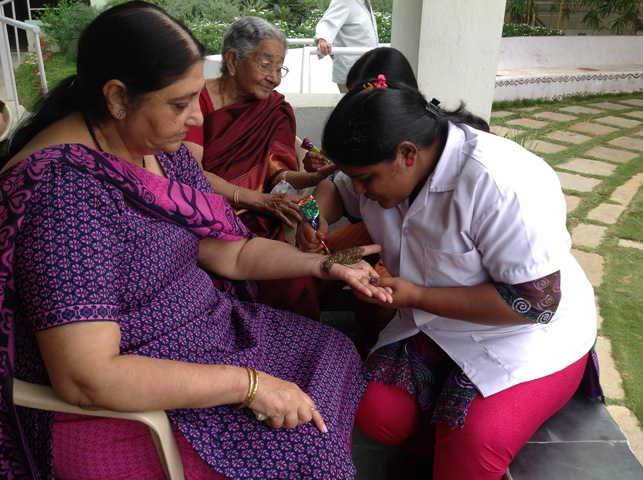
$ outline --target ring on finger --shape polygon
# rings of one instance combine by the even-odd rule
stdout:
[[[361,282],[361,280],[363,277],[362,276],[358,276],[357,281],[360,282]]]
[[[312,410],[310,411],[317,411],[317,409],[318,408],[314,407],[309,408]]]
[[[255,416],[258,421],[264,421],[268,419],[269,418],[268,416],[257,411],[252,410]]]

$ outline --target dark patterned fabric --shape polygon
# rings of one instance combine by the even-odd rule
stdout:
[[[476,387],[467,376],[447,354],[428,337],[421,333],[382,347],[376,351],[367,363],[370,380],[402,389],[415,398],[422,412],[431,423],[442,423],[454,428],[463,428],[471,402],[479,393]],[[598,398],[604,403],[604,395],[599,382],[598,357],[592,347],[587,358],[587,364],[581,384],[582,391],[590,398]]]
[[[313,398],[330,431],[322,436],[311,423],[289,430],[273,430],[255,420],[249,409],[239,410],[226,406],[203,409],[168,411],[168,415],[207,464],[231,479],[299,479],[308,478],[349,479],[354,475],[349,445],[354,414],[366,384],[363,368],[351,341],[336,331],[306,318],[253,303],[240,302],[237,297],[215,288],[208,274],[196,265],[199,237],[206,236],[234,240],[250,235],[223,198],[212,192],[197,164],[184,147],[172,156],[157,156],[169,179],[162,178],[110,156],[72,144],[43,150],[2,176],[2,218],[20,218],[19,227],[14,233],[15,251],[2,257],[4,270],[15,273],[15,288],[6,288],[2,306],[3,400],[13,364],[16,377],[38,383],[49,383],[35,340],[34,331],[79,321],[117,321],[121,332],[121,353],[199,363],[221,363],[251,367],[296,383]],[[21,408],[20,422],[43,477],[53,478],[50,453],[51,416]],[[12,416],[3,402],[2,447],[21,455],[17,424],[6,423]],[[27,460],[18,458],[0,465],[0,477],[36,478],[24,469]],[[15,324],[15,362],[11,363],[10,337]],[[7,296],[19,291],[14,303]],[[23,177],[16,185],[15,176]]]
[[[510,306],[517,313],[532,322],[546,324],[553,318],[561,299],[560,278],[560,270],[551,274],[536,280],[515,285],[511,285],[504,283],[495,283],[494,286],[497,292],[506,304]]]
[[[477,389],[451,359],[446,355],[426,355],[427,349],[423,343],[430,343],[435,349],[443,353],[424,333],[382,347],[375,353],[369,371],[371,380],[403,389],[416,399],[421,410],[428,420],[447,424],[454,428],[461,428],[472,400],[478,393]]]

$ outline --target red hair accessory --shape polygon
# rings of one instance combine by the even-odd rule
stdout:
[[[372,90],[374,88],[386,88],[389,86],[386,84],[386,80],[385,75],[381,74],[377,76],[378,80],[379,81],[373,84],[371,83],[367,83],[363,85],[364,89],[368,91]]]
[[[384,75],[383,74],[379,74],[377,78],[378,78],[378,82],[374,85],[376,89],[377,88],[387,88],[388,86],[386,83],[386,79]]]

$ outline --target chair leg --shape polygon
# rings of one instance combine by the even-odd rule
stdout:
[[[175,443],[173,433],[168,420],[167,426],[163,426],[161,431],[157,431],[157,429],[148,424],[154,442],[167,480],[185,480],[182,460]]]

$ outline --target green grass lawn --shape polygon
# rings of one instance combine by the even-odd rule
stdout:
[[[42,91],[35,54],[28,54],[25,59],[15,70],[15,77],[19,100],[20,104],[24,106],[27,111],[31,111],[41,97]],[[50,60],[45,62],[45,68],[47,84],[50,90],[63,79],[76,73],[76,67],[75,62],[69,61],[63,54],[57,53],[53,53]]]
[[[595,289],[603,322],[599,334],[611,340],[613,357],[622,376],[626,397],[624,401],[608,398],[608,403],[625,405],[636,415],[639,425],[643,425],[643,312],[643,250],[618,246],[619,238],[643,243],[643,189],[639,189],[629,206],[619,217],[616,224],[608,226],[607,233],[597,249],[574,247],[579,249],[600,254],[605,260],[603,283]],[[605,144],[616,137],[627,136],[641,138],[642,126],[618,130],[608,135],[597,135],[587,142],[577,145],[565,144],[544,137],[549,133],[566,129],[575,124],[610,115],[627,117],[626,111],[643,110],[634,107],[624,111],[584,115],[573,114],[578,118],[563,123],[547,119],[548,125],[540,129],[531,129],[525,134],[507,135],[528,148],[539,139],[568,146],[563,152],[552,154],[539,154],[553,167],[571,158],[589,158],[585,153],[593,147]],[[609,162],[617,165],[614,173],[608,177],[583,175],[600,179],[601,183],[590,192],[566,192],[582,198],[579,206],[568,215],[568,227],[570,232],[578,223],[604,225],[587,217],[588,212],[603,202],[611,203],[609,197],[615,189],[633,176],[643,171],[643,154],[625,163]],[[596,103],[641,98],[639,93],[581,97],[573,97],[553,102],[545,101],[524,101],[494,104],[493,111],[511,111],[512,115],[492,119],[492,125],[514,128],[508,121],[529,116],[534,113],[560,109],[566,105],[587,106]],[[620,148],[610,145],[614,150]]]

